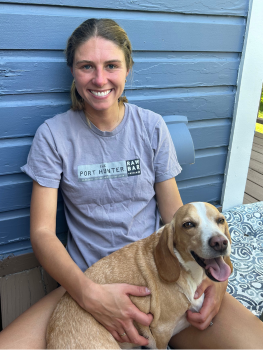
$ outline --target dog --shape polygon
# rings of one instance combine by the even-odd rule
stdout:
[[[190,310],[198,312],[202,306],[204,295],[195,300],[194,295],[197,288],[206,276],[215,281],[221,282],[227,280],[232,271],[232,265],[229,257],[231,250],[231,240],[227,223],[223,215],[211,204],[200,202],[194,202],[183,206],[176,212],[171,222],[146,238],[130,244],[102,259],[85,271],[86,276],[98,284],[119,283],[125,283],[148,287],[151,291],[151,295],[144,297],[129,296],[133,303],[144,313],[153,315],[153,320],[149,327],[134,322],[135,326],[140,334],[149,340],[148,348],[157,349],[165,349],[172,336],[189,326],[186,316],[186,311]],[[47,347],[55,349],[69,348],[106,349],[135,348],[137,344],[123,343],[118,343],[108,331],[90,314],[84,310],[71,298],[69,294],[65,293],[51,316],[47,331]]]

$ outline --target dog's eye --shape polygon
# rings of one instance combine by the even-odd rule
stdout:
[[[223,224],[225,221],[225,219],[223,218],[219,218],[218,220],[218,224]]]
[[[183,224],[184,229],[185,228],[189,228],[194,227],[196,226],[191,222],[187,222]]]

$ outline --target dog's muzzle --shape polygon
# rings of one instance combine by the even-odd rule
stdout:
[[[200,266],[205,269],[205,272],[208,277],[212,280],[218,282],[222,282],[226,280],[227,280],[231,273],[231,269],[229,265],[225,262],[222,256],[220,256],[216,258],[209,259],[205,259],[199,256],[193,251],[191,251],[192,256],[199,265]]]

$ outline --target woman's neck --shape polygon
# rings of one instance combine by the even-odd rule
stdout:
[[[119,103],[115,105],[109,110],[103,111],[98,111],[91,108],[89,107],[91,106],[86,106],[84,112],[87,120],[93,123],[98,129],[102,131],[106,131],[110,132],[114,130],[121,122],[124,116],[124,114],[125,108],[123,103]]]

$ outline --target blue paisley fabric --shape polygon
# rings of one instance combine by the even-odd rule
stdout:
[[[223,212],[228,224],[232,242],[231,260],[233,264],[233,272],[229,279],[227,291],[232,295],[258,317],[262,314],[263,310],[263,202],[258,202],[256,203],[238,206]]]

